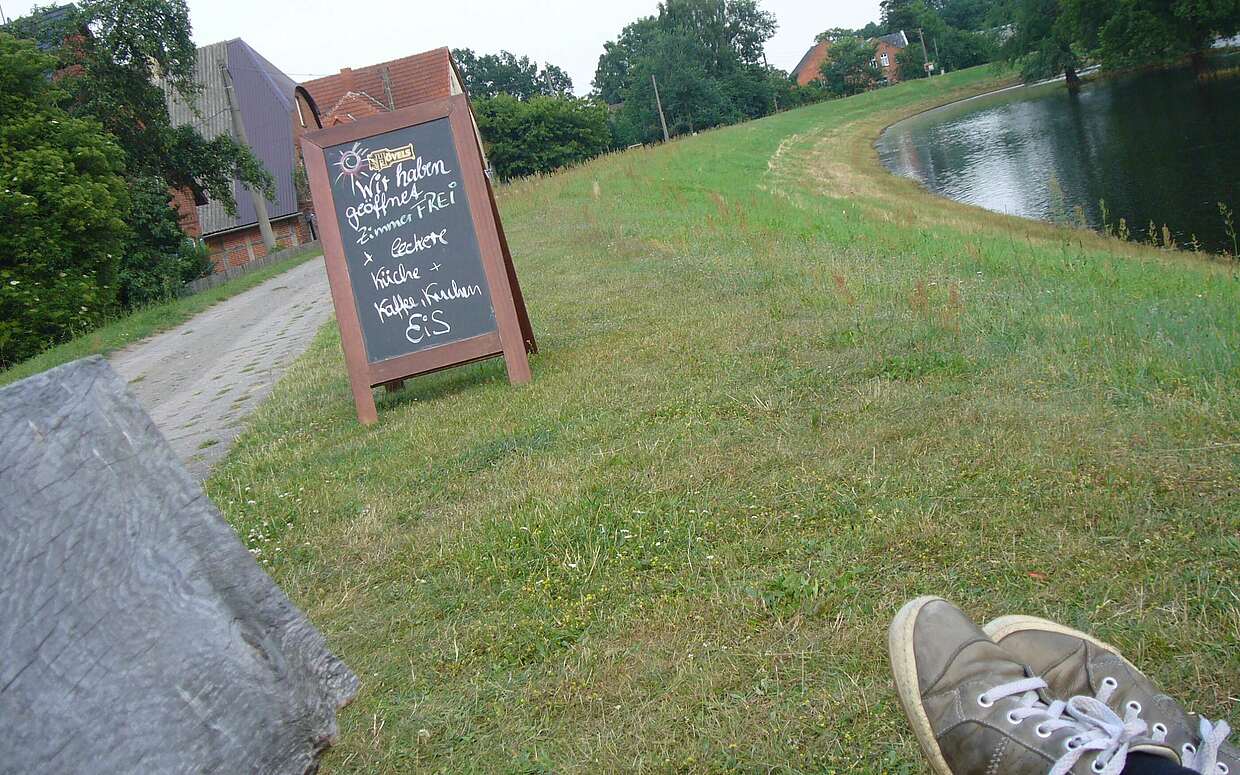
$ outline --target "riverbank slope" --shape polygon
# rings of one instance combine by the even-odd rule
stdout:
[[[530,387],[510,388],[498,362],[422,377],[380,403],[380,422],[368,430],[356,424],[335,326],[325,327],[208,482],[208,492],[268,569],[364,681],[357,702],[341,714],[342,736],[325,772],[924,772],[888,677],[884,629],[900,603],[915,594],[942,593],[982,618],[1019,611],[1063,620],[1115,643],[1170,691],[1209,714],[1232,715],[1240,687],[1240,541],[1240,285],[1233,267],[959,206],[882,171],[872,145],[881,128],[915,111],[997,85],[993,73],[977,70],[898,86],[595,161],[563,174],[511,184],[498,194],[540,346]]]

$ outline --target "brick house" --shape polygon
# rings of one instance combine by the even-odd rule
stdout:
[[[903,30],[866,41],[875,46],[875,56],[871,63],[882,73],[882,77],[889,83],[897,83],[900,79],[899,67],[896,58],[899,52],[908,47],[909,41]],[[821,67],[829,58],[830,41],[820,41],[809,49],[791,73],[798,84],[803,86],[821,78]]]
[[[818,42],[806,52],[798,64],[791,73],[799,86],[805,86],[812,82],[821,78],[821,67],[828,57],[829,41],[824,40]]]
[[[230,78],[249,146],[275,180],[275,198],[266,201],[270,224],[278,247],[299,245],[315,238],[312,226],[303,215],[298,181],[296,145],[302,133],[321,127],[316,103],[306,91],[239,38],[203,46],[197,50],[196,76],[203,89],[192,107],[168,90],[167,102],[174,125],[192,124],[207,140],[226,134],[236,139],[226,85]],[[204,240],[217,269],[244,264],[267,255],[251,193],[236,179],[231,187],[236,204],[237,215],[229,215],[220,202],[208,201],[201,191],[180,190],[172,192],[182,228],[188,235]]]
[[[875,45],[875,59],[871,61],[882,73],[884,78],[890,83],[897,83],[900,79],[899,66],[897,60],[897,54],[909,46],[909,42],[906,33],[902,30],[897,32],[882,36],[872,41]]]
[[[385,112],[407,108],[429,100],[466,93],[449,49],[445,47],[359,68],[344,68],[337,74],[305,82],[302,86],[312,100],[323,109],[321,119],[324,128]],[[485,148],[475,120],[474,124],[475,134],[484,163],[488,165]]]
[[[326,127],[380,113],[402,109],[431,99],[460,94],[464,91],[446,47],[360,68],[344,68],[337,74],[306,82],[302,85],[323,110],[322,121]]]

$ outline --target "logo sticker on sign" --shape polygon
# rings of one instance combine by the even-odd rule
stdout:
[[[410,143],[402,147],[394,149],[383,148],[370,152],[367,161],[371,172],[377,173],[399,162],[412,161],[415,157],[414,145]]]

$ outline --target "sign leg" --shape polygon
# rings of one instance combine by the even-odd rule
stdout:
[[[358,419],[364,425],[368,426],[377,422],[377,410],[373,394],[369,386],[351,379],[351,386]]]
[[[532,376],[525,344],[520,334],[520,330],[517,324],[515,311],[510,306],[505,317],[512,317],[511,322],[507,325],[501,322],[499,331],[507,373],[511,384],[527,384],[532,380]]]

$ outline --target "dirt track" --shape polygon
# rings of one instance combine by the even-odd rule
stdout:
[[[314,258],[258,286],[214,306],[176,328],[134,344],[108,357],[114,368],[125,380],[195,477],[204,480],[213,464],[222,458],[241,429],[243,419],[265,398],[288,365],[303,352],[332,311],[323,258]]]

